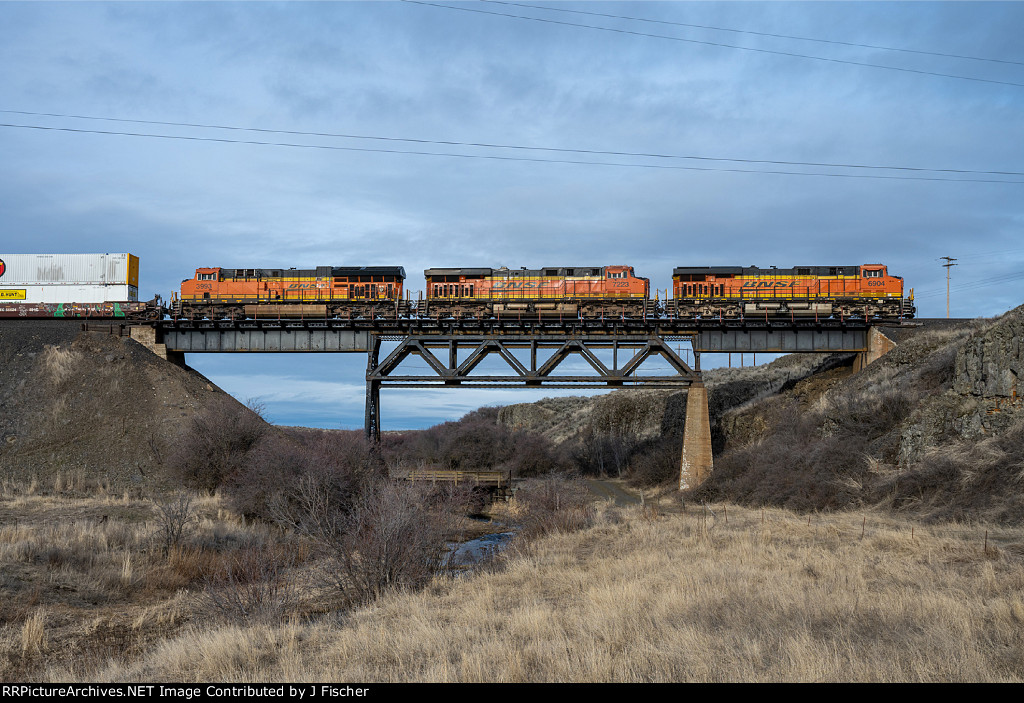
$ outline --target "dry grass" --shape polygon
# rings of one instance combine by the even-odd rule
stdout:
[[[327,616],[301,623],[220,627],[192,624],[140,657],[120,657],[90,676],[98,680],[161,681],[660,681],[1021,681],[1024,677],[1024,565],[1021,558],[1024,530],[990,528],[985,543],[984,527],[923,526],[870,513],[805,517],[779,510],[760,511],[722,505],[660,516],[656,510],[625,512],[603,507],[591,528],[570,534],[554,533],[510,555],[504,567],[458,579],[437,578],[425,591],[388,596],[343,618]],[[51,669],[47,675],[59,680],[67,669]]]
[[[217,496],[195,499],[196,522],[181,543],[163,553],[156,500],[100,494],[75,498],[38,486],[14,486],[0,497],[0,679],[11,681],[631,681],[1024,681],[1024,529],[979,525],[927,525],[870,512],[804,516],[780,510],[752,510],[724,504],[681,510],[677,499],[648,495],[644,506],[629,510],[602,503],[589,511],[584,530],[564,532],[577,524],[558,524],[536,541],[517,540],[497,566],[454,578],[437,577],[422,591],[390,593],[356,610],[344,611],[314,587],[315,561],[296,538],[242,521],[226,512]],[[512,504],[505,520],[523,508]]]
[[[108,495],[100,484],[86,485],[74,475],[53,481],[52,490],[36,481],[23,485],[8,479],[0,489],[0,582],[4,596],[0,603],[0,679],[7,681],[38,680],[55,665],[93,671],[112,656],[138,656],[190,622],[210,622],[221,613],[210,607],[209,590],[221,588],[223,577],[240,559],[285,577],[278,563],[299,569],[309,553],[299,544],[266,527],[250,525],[222,510],[218,496],[198,498],[191,502],[190,530],[168,550],[163,526],[166,499]]]
[[[84,356],[80,351],[67,347],[53,346],[47,345],[41,354],[40,363],[51,382],[55,384],[59,384],[73,373],[77,365]]]

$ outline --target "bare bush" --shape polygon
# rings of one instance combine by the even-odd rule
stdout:
[[[837,426],[840,431],[865,438],[872,438],[888,432],[903,422],[910,414],[919,398],[916,390],[901,384],[888,384],[883,386],[873,386],[855,395],[847,394],[834,396],[829,398],[826,411],[826,418]]]
[[[328,493],[333,504],[344,511],[352,496],[362,490],[362,485],[383,474],[384,467],[361,432],[311,432],[268,435],[249,455],[247,463],[225,482],[224,491],[229,506],[236,512],[250,518],[279,522],[284,515],[294,514],[297,506],[302,503],[303,486],[317,485]]]
[[[222,398],[220,402],[194,417],[187,432],[182,436],[168,460],[169,466],[178,477],[196,489],[213,491],[223,483],[226,478],[245,466],[248,454],[266,434],[269,427],[259,413],[260,407],[254,404],[248,409],[241,408],[232,399]]]
[[[234,554],[224,565],[223,572],[207,578],[205,593],[207,600],[215,611],[230,620],[257,621],[269,621],[279,619],[288,613],[298,600],[298,587],[290,577],[290,572],[300,559],[294,551],[284,558],[262,549],[247,549]]]
[[[678,482],[682,447],[682,436],[664,436],[653,441],[646,443],[633,454],[630,459],[631,472],[630,479],[631,483],[640,486],[655,486],[670,482],[674,484]]]
[[[182,491],[175,494],[173,498],[156,504],[157,514],[156,519],[159,537],[161,541],[163,553],[166,557],[171,550],[180,546],[185,535],[192,525],[198,521],[194,510],[193,497],[190,493]]]
[[[546,477],[531,479],[523,483],[513,498],[513,512],[523,525],[523,534],[528,537],[563,531],[572,531],[590,526],[593,517],[591,496],[583,483],[564,474],[550,474]]]
[[[318,546],[324,558],[323,576],[350,604],[366,603],[395,588],[417,588],[432,579],[442,568],[446,551],[446,537],[450,527],[450,497],[445,490],[438,491],[420,484],[376,480],[345,501],[334,501],[329,483],[308,476],[300,482],[299,491],[291,504],[278,506],[287,513],[282,515],[294,528],[311,538]]]
[[[531,476],[568,468],[570,462],[550,439],[539,433],[523,430],[514,430],[498,422],[498,410],[494,408],[481,408],[454,422],[446,422],[423,431],[406,433],[398,437],[385,438],[382,454],[389,466],[428,466],[447,469],[468,470],[507,470],[516,476]]]

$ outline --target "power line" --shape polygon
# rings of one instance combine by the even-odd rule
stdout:
[[[892,170],[914,172],[1013,176],[1024,176],[1024,172],[880,165],[736,158],[673,154],[586,149],[578,149],[477,142],[470,142],[342,133],[317,132],[167,121],[133,119],[13,110],[0,110],[0,114],[14,114],[30,116],[76,119],[125,123],[263,133],[394,142],[516,150],[574,154],[705,161],[734,163],[874,170]],[[967,180],[963,179],[942,179],[947,180]]]
[[[0,123],[0,128],[26,129],[74,133],[219,143],[373,153],[380,153],[521,162],[603,166],[629,168],[766,174],[880,180],[1015,184],[1024,184],[1024,180],[1016,180],[882,175],[856,173],[852,174],[710,167],[592,161],[565,159],[546,159],[478,154],[462,154],[447,152],[429,152],[409,150],[397,150],[377,148],[228,139],[224,138],[80,129],[74,128]]]
[[[540,6],[501,0],[479,0],[487,3],[514,6],[542,10],[626,20],[656,24],[702,29],[724,32],[820,43],[860,48],[908,53],[948,58],[952,58],[1024,66],[1024,62],[1017,61],[912,49],[817,38],[720,27],[682,22],[601,13],[546,6]]]
[[[543,23],[576,27],[628,35],[646,37],[761,53],[850,65],[941,77],[1018,87],[1024,87],[1024,83],[1020,83],[936,72],[864,62],[816,56],[782,51],[740,46],[730,44],[641,32],[617,28],[611,28],[544,18],[531,17],[475,8],[457,7],[418,0],[401,0],[402,2],[450,10],[490,15]]]
[[[988,277],[984,279],[978,279],[954,286],[949,289],[953,292],[960,292],[971,291],[980,288],[1008,283],[1019,280],[1024,279],[1024,272],[1016,272],[1003,275]],[[943,295],[947,292],[943,289],[932,289],[921,292],[915,292],[915,299],[920,298],[928,298]]]
[[[1016,247],[1018,248],[1005,249],[1003,250],[977,253],[961,255],[960,260],[975,259],[1020,252],[1024,251],[1024,247]]]

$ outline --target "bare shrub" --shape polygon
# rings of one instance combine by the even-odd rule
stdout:
[[[637,442],[635,437],[617,430],[601,431],[591,425],[584,433],[575,448],[574,457],[577,468],[585,474],[599,476],[615,475],[621,477],[627,469],[630,457]]]
[[[172,548],[179,547],[188,530],[197,522],[192,495],[181,490],[172,498],[156,504],[157,514],[156,519],[158,534],[162,544],[163,555],[167,556]]]
[[[351,605],[369,602],[389,590],[397,588],[416,588],[425,584],[441,570],[446,552],[446,538],[450,525],[449,497],[445,491],[414,483],[398,483],[379,479],[367,485],[345,505],[332,500],[329,484],[306,477],[301,483],[300,490],[287,518],[295,529],[308,536],[317,544],[324,558],[324,577]]]
[[[482,408],[468,414],[456,422],[446,422],[422,431],[405,433],[396,437],[385,437],[382,449],[383,460],[390,466],[426,466],[439,468],[474,471],[481,470],[506,470],[517,476],[531,476],[569,468],[571,462],[550,439],[538,432],[512,429],[498,422],[498,408]]]
[[[855,395],[846,394],[830,397],[827,402],[826,417],[842,432],[869,438],[875,437],[888,432],[903,422],[913,409],[919,397],[916,390],[901,384],[889,384],[882,386],[873,386]]]
[[[634,485],[643,486],[654,486],[678,481],[682,448],[682,436],[664,436],[653,441],[646,443],[633,454],[630,459],[631,472],[630,480]]]
[[[1024,480],[1024,418],[1001,434],[978,442],[954,441],[932,448],[903,470],[886,477],[874,487],[874,497],[878,502],[898,510],[912,511],[930,520],[964,520],[971,516],[1002,522],[1017,522],[1024,518],[1024,496],[1019,489]]]
[[[857,488],[867,476],[870,467],[865,454],[863,436],[842,429],[823,437],[820,426],[821,418],[812,413],[803,412],[797,403],[777,401],[764,412],[767,429],[759,441],[730,449],[715,459],[715,468],[708,480],[693,493],[698,500],[716,500],[726,497],[746,504],[783,506],[795,510],[814,510],[835,509],[863,505],[865,493]],[[836,425],[845,429],[865,410],[858,407],[848,413],[845,425]]]
[[[509,439],[512,448],[511,455],[502,466],[514,476],[523,477],[540,476],[553,472],[568,471],[571,467],[571,462],[563,452],[547,437],[539,433],[519,430],[511,433]]]
[[[205,595],[213,609],[229,620],[266,621],[280,619],[294,606],[298,598],[297,584],[289,578],[291,570],[302,558],[295,550],[283,556],[265,549],[244,549],[226,559],[222,572],[207,577]]]
[[[383,466],[361,432],[269,434],[249,456],[246,465],[225,481],[224,492],[228,505],[236,512],[250,518],[279,522],[283,516],[294,515],[305,501],[303,494],[313,486],[326,492],[334,506],[346,511],[352,496],[359,492],[364,483],[383,473]]]
[[[523,483],[517,491],[513,499],[513,512],[522,523],[524,536],[530,537],[555,532],[572,531],[584,528],[591,524],[593,517],[591,496],[583,483],[564,474],[550,474],[542,478],[534,478]]]
[[[214,406],[206,409],[194,417],[187,432],[181,438],[167,461],[171,471],[194,488],[211,492],[221,485],[226,478],[245,466],[248,454],[266,434],[269,427],[259,413],[259,405],[254,405],[248,409],[241,408],[232,399],[223,398]]]

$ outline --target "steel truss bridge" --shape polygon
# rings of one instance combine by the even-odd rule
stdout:
[[[385,387],[424,388],[689,388],[700,383],[700,354],[726,352],[869,352],[872,321],[793,319],[688,320],[616,318],[598,319],[413,319],[166,320],[150,323],[154,332],[153,344],[164,349],[167,358],[182,360],[186,353],[367,353],[365,423],[366,435],[375,440],[380,436],[380,390]],[[509,370],[501,374],[481,375],[473,372],[491,355],[503,359]],[[666,361],[669,371],[656,376],[639,373],[642,364],[655,355]],[[562,363],[571,357],[584,360],[594,373],[585,375],[561,372]],[[402,363],[413,356],[425,363],[428,372],[404,373]],[[692,367],[670,345],[687,342],[695,354]],[[397,346],[382,360],[380,356],[383,342],[397,342]]]
[[[711,438],[707,393],[700,376],[701,353],[764,352],[793,353],[858,352],[855,370],[888,350],[892,345],[879,328],[918,324],[849,319],[767,318],[682,320],[661,318],[554,318],[434,319],[424,318],[348,319],[163,320],[132,324],[129,334],[167,360],[183,365],[186,353],[366,353],[365,433],[373,442],[380,439],[380,393],[382,388],[640,388],[687,389],[679,484],[680,490],[700,484],[712,470]],[[505,364],[501,372],[475,373],[488,357],[499,357]],[[592,374],[569,373],[563,364],[572,357],[583,360]],[[643,363],[656,355],[668,364],[655,374],[643,373]],[[685,343],[693,350],[694,365],[683,360],[671,345]],[[414,356],[420,363],[415,373],[406,373],[402,364]],[[396,344],[382,361],[381,354],[383,343]]]

